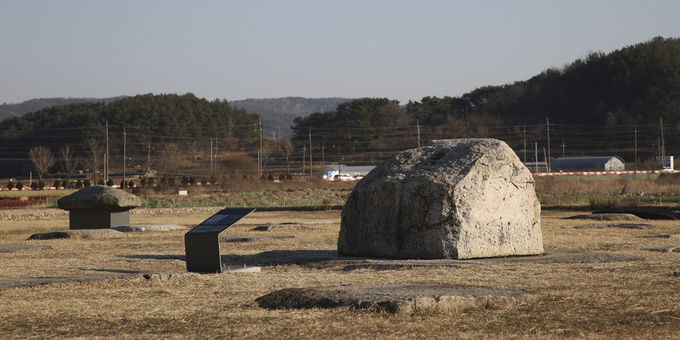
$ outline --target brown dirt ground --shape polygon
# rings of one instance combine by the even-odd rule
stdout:
[[[318,268],[295,265],[263,266],[261,273],[233,273],[202,275],[174,275],[164,280],[140,279],[141,273],[185,273],[183,231],[131,233],[129,237],[117,239],[68,239],[25,241],[32,233],[67,230],[68,216],[32,220],[0,221],[0,243],[48,245],[53,249],[30,249],[0,253],[0,280],[33,280],[49,277],[103,277],[126,274],[134,278],[70,282],[0,290],[0,338],[59,337],[96,337],[115,338],[132,337],[197,338],[214,337],[237,338],[544,338],[584,337],[595,338],[674,338],[680,334],[680,254],[648,251],[649,247],[680,246],[678,239],[652,236],[679,233],[680,225],[673,221],[654,221],[655,229],[574,229],[573,226],[593,221],[561,219],[576,212],[546,211],[542,214],[544,245],[548,248],[616,254],[644,257],[642,261],[592,263],[537,263],[518,261],[489,261],[486,265],[450,267],[429,266],[380,270],[369,268],[345,270],[340,267]],[[476,285],[502,289],[520,289],[536,292],[537,298],[532,302],[508,309],[474,308],[450,314],[395,315],[347,309],[268,310],[259,307],[256,298],[278,289],[376,283],[387,284],[447,284]],[[222,242],[222,255],[245,255],[277,250],[335,250],[339,224],[322,224],[307,228],[283,228],[260,232],[250,230],[254,225],[286,222],[339,220],[339,211],[315,212],[256,212],[226,231],[222,235],[292,235],[296,238],[272,239],[264,238],[243,243]],[[212,213],[205,211],[184,214],[132,215],[132,224],[177,224],[192,226],[208,218]]]

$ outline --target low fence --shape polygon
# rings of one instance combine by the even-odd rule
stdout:
[[[680,195],[571,195],[549,194],[537,194],[539,202],[543,205],[587,206],[594,202],[599,202],[607,200],[620,205],[655,205],[659,206],[670,205],[680,205]],[[142,203],[141,208],[187,208],[210,207],[293,207],[316,206],[344,205],[346,201],[342,200],[329,201],[311,198],[304,198],[300,199],[282,199],[272,200],[268,199],[242,200],[235,200],[223,202],[186,202],[146,200]],[[43,201],[35,202],[33,206],[38,207],[56,208],[58,198],[54,197],[46,197]]]
[[[572,171],[556,172],[540,172],[532,173],[535,177],[554,176],[590,176],[613,175],[625,175],[648,174],[675,174],[680,173],[680,170],[641,170],[637,171],[588,171],[576,172]]]

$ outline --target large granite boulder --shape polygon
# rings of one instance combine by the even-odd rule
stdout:
[[[536,198],[533,176],[507,144],[495,139],[436,140],[423,147],[405,151],[378,166],[356,185],[343,210],[337,250],[344,255],[377,257],[423,259],[452,258],[456,259],[542,254],[543,250],[540,222],[540,205]]]
[[[121,190],[101,185],[96,185],[85,188],[59,199],[57,203],[60,209],[69,210],[128,210],[139,206],[143,203],[139,197]]]

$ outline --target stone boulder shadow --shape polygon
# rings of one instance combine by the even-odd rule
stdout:
[[[249,255],[237,255],[233,254],[221,255],[223,265],[250,265],[265,266],[288,265],[293,264],[297,265],[316,266],[322,265],[328,261],[347,260],[356,260],[361,258],[345,256],[340,255],[336,250],[275,250]]]
[[[408,259],[393,259],[343,256],[335,250],[276,250],[248,255],[238,255],[230,254],[221,256],[223,265],[249,265],[256,266],[299,265],[316,268],[339,268],[345,270],[368,268],[379,270],[394,269],[405,269],[417,267],[454,267],[488,265],[503,263],[521,263],[544,264],[569,263],[599,263],[639,261],[645,259],[641,257],[622,254],[584,251],[572,251],[560,249],[546,249],[544,255],[520,256],[469,259],[460,260],[456,259],[436,259],[432,260]]]
[[[185,261],[186,259],[185,255],[176,255],[172,254],[168,255],[150,254],[134,254],[132,255],[118,255],[118,256],[126,259],[135,260],[178,260]]]

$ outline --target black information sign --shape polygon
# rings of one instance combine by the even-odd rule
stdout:
[[[220,211],[195,227],[185,234],[185,246],[187,270],[191,272],[211,272],[216,273],[222,271],[222,266],[220,254],[218,234],[220,233],[256,209],[252,208],[228,208]]]

